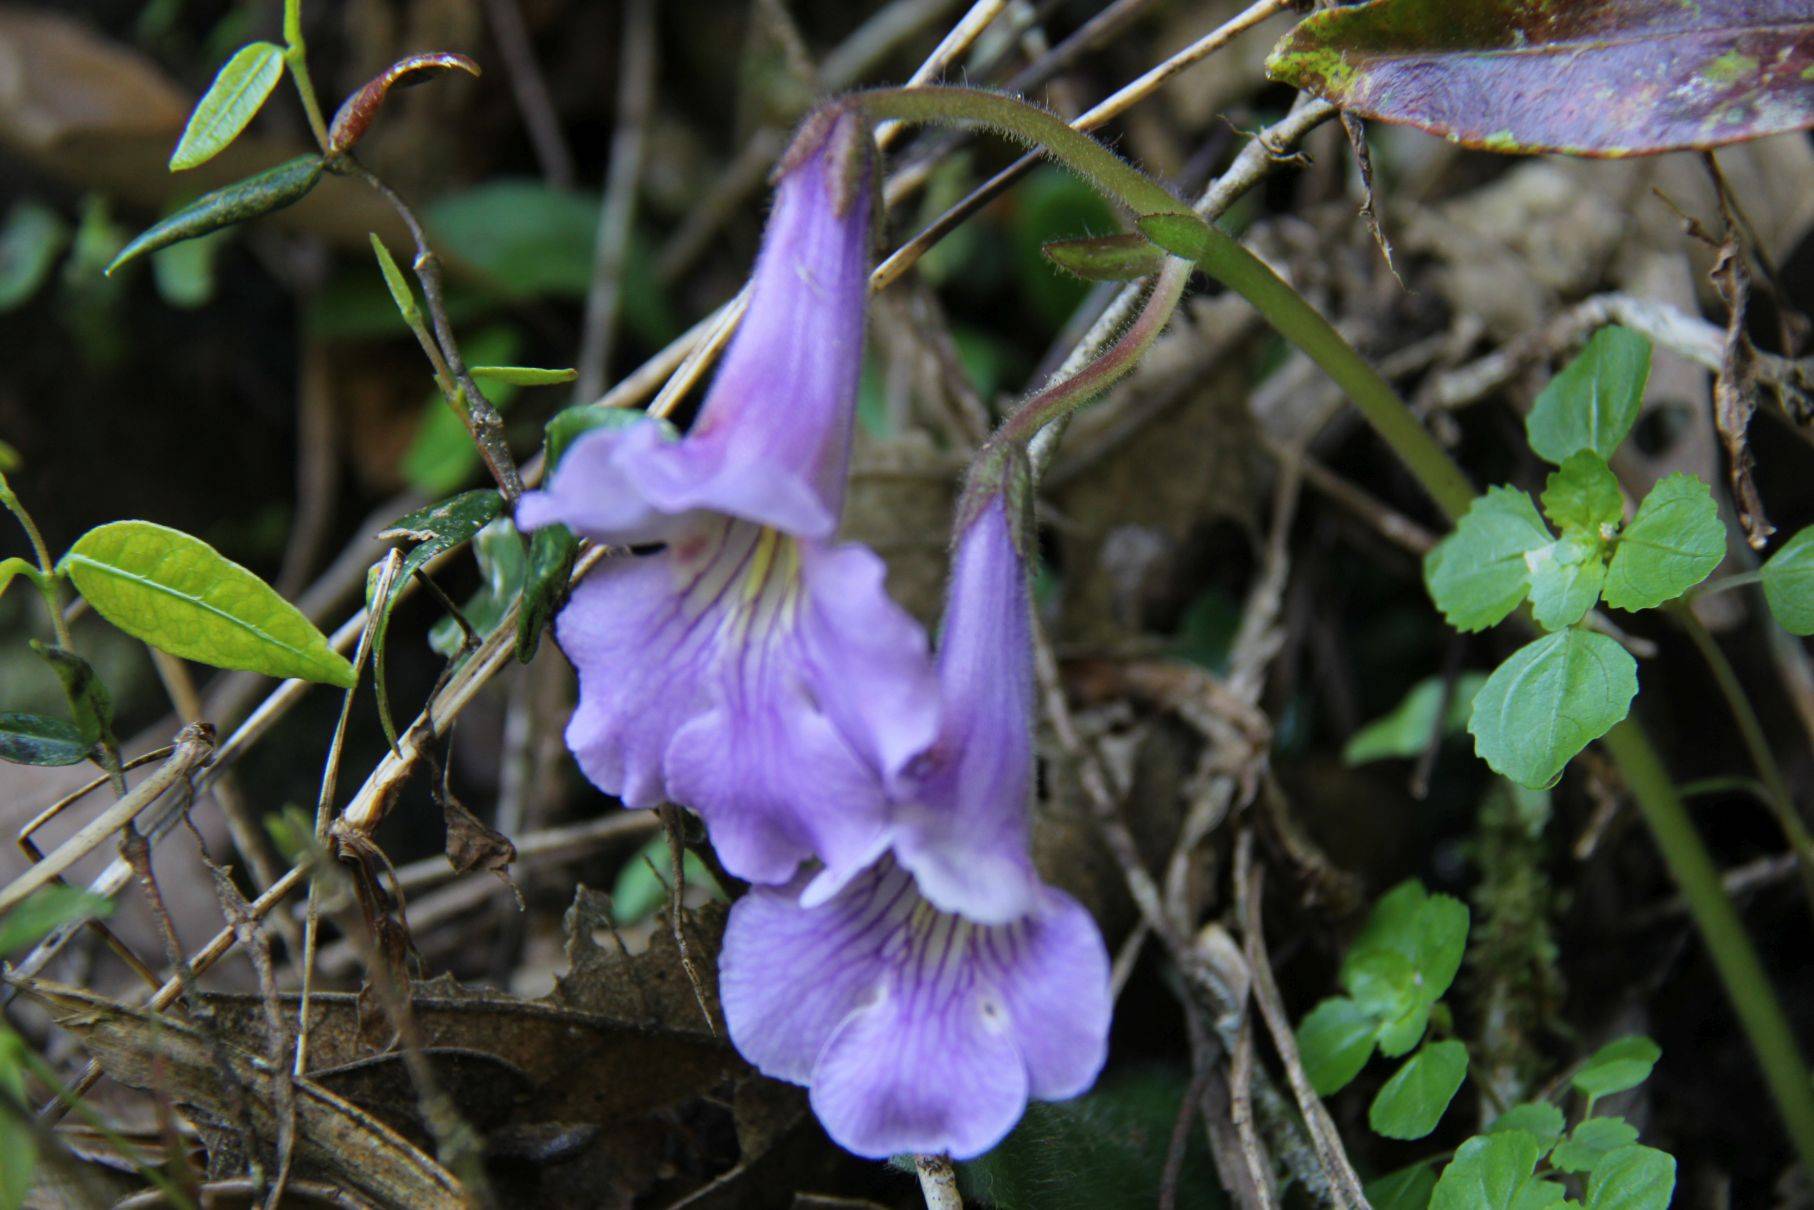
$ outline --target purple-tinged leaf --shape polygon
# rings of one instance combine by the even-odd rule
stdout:
[[[408,56],[395,62],[347,98],[335,115],[329,129],[329,146],[332,153],[346,152],[361,139],[394,88],[414,86],[454,70],[464,71],[477,78],[481,73],[479,66],[467,56],[451,52],[432,52]]]
[[[1614,157],[1706,148],[1814,126],[1814,10],[1803,0],[1374,0],[1358,6],[1327,10],[1307,18],[1277,46],[1268,64],[1271,74],[1367,118],[1416,126],[1471,147],[1511,153],[1554,151],[1587,156]]]

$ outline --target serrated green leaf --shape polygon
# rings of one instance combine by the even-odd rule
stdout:
[[[1436,732],[1436,715],[1442,704],[1444,684],[1441,677],[1431,677],[1419,682],[1392,711],[1357,731],[1346,743],[1343,750],[1343,763],[1353,766],[1387,758],[1409,758],[1421,755]],[[1470,672],[1456,678],[1440,731],[1445,736],[1463,732],[1471,712],[1473,697],[1486,679],[1486,674]]]
[[[1527,494],[1510,486],[1498,486],[1475,500],[1452,532],[1427,554],[1423,573],[1433,601],[1451,625],[1464,632],[1484,629],[1501,621],[1523,601],[1531,583],[1527,554],[1550,545],[1554,540]]]
[[[1627,1146],[1611,1153],[1595,1166],[1588,1182],[1585,1210],[1666,1210],[1672,1197],[1676,1179],[1676,1161],[1663,1151],[1643,1146]]]
[[[73,724],[61,719],[28,713],[0,712],[0,761],[17,764],[53,767],[75,765],[87,759],[93,747],[93,740],[85,738]]]
[[[62,925],[81,920],[106,917],[112,913],[115,904],[108,898],[91,894],[76,887],[54,883],[34,891],[0,919],[0,955],[5,955],[34,944]]]
[[[243,47],[226,62],[196,106],[168,165],[172,172],[190,169],[207,161],[233,142],[258,112],[281,77],[284,65],[282,48],[263,40]]]
[[[579,541],[565,524],[557,523],[536,530],[530,542],[529,562],[518,619],[516,654],[519,661],[528,663],[535,654],[544,630],[565,596],[572,570],[579,552]]]
[[[1662,479],[1644,499],[1616,544],[1603,591],[1607,605],[1626,610],[1648,609],[1680,596],[1711,573],[1726,554],[1726,532],[1708,486],[1695,476],[1679,472]]]
[[[1527,433],[1531,449],[1551,464],[1560,465],[1578,451],[1591,450],[1607,461],[1631,430],[1639,414],[1650,365],[1650,342],[1633,331],[1614,325],[1597,330],[1582,353],[1551,380],[1539,396],[1527,420]]]
[[[1141,234],[1119,234],[1111,236],[1068,239],[1049,242],[1040,247],[1044,256],[1062,270],[1089,281],[1131,281],[1157,273],[1166,260],[1166,252]]]
[[[1814,525],[1797,533],[1765,562],[1761,569],[1762,584],[1770,610],[1780,625],[1794,635],[1814,635]]]
[[[1573,530],[1557,541],[1526,555],[1530,573],[1530,596],[1534,618],[1546,630],[1557,630],[1580,621],[1599,599],[1608,572],[1601,542],[1593,536]]]
[[[1441,1174],[1429,1204],[1429,1210],[1536,1210],[1560,1204],[1567,1195],[1563,1186],[1534,1178],[1533,1171],[1542,1149],[1537,1138],[1519,1129],[1473,1137],[1462,1144]]]
[[[1373,1052],[1377,1023],[1376,1018],[1353,1000],[1346,998],[1329,998],[1318,1004],[1299,1024],[1297,1042],[1306,1075],[1319,1095],[1328,1096],[1342,1089],[1357,1076]]]
[[[1516,1104],[1498,1116],[1487,1128],[1486,1133],[1497,1133],[1509,1130],[1522,1130],[1536,1138],[1542,1152],[1556,1145],[1565,1130],[1565,1118],[1560,1108],[1548,1102],[1539,1101]]]
[[[1495,670],[1476,697],[1469,729],[1476,739],[1476,751],[1495,771],[1521,785],[1539,789],[1554,783],[1568,760],[1626,716],[1637,690],[1636,660],[1617,643],[1606,636],[1573,628],[1542,637],[1517,651]]]
[[[374,689],[378,700],[380,721],[393,748],[399,741],[389,705],[387,687],[387,636],[399,589],[430,560],[473,538],[503,511],[503,498],[495,489],[475,489],[404,515],[376,536],[381,540],[403,539],[415,543],[393,577],[389,594],[382,600],[367,602],[376,617],[373,633]]]
[[[329,646],[326,638],[303,614],[250,571],[225,558],[202,540],[161,525],[135,520],[101,525],[79,538],[58,565],[95,610],[119,629],[174,656],[216,666],[351,687],[357,680],[352,666]]]
[[[578,379],[578,370],[572,368],[556,369],[509,365],[474,365],[469,367],[470,376],[481,381],[494,381],[515,386],[531,387],[566,384]]]
[[[304,155],[196,199],[140,234],[115,255],[104,271],[110,275],[132,260],[182,240],[194,238],[287,207],[304,197],[319,181],[324,165],[319,155]]]
[[[0,313],[12,310],[29,300],[43,284],[69,239],[69,226],[54,209],[36,201],[27,199],[17,202],[9,211],[4,228],[0,230]]]
[[[1369,1124],[1376,1133],[1388,1138],[1409,1140],[1425,1137],[1434,1130],[1467,1076],[1468,1058],[1465,1045],[1454,1039],[1429,1044],[1408,1060],[1380,1089],[1369,1110]]]
[[[1552,1165],[1562,1171],[1573,1173],[1590,1172],[1606,1155],[1637,1142],[1638,1130],[1620,1117],[1590,1117],[1579,1123],[1566,1140],[1556,1147],[1551,1158]]]
[[[1427,1210],[1437,1182],[1436,1174],[1430,1162],[1425,1161],[1365,1183],[1363,1191],[1368,1202],[1375,1210]]]
[[[1558,469],[1549,475],[1541,499],[1544,514],[1562,531],[1581,530],[1598,537],[1608,537],[1607,527],[1616,527],[1623,520],[1623,498],[1618,481],[1605,460],[1596,451],[1584,449],[1571,454]]]
[[[1651,1039],[1641,1036],[1628,1036],[1602,1046],[1571,1078],[1571,1085],[1592,1100],[1632,1088],[1647,1079],[1661,1055],[1660,1047]]]

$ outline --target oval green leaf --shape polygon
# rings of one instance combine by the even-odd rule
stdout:
[[[1548,1102],[1538,1101],[1516,1104],[1498,1116],[1487,1128],[1486,1133],[1498,1133],[1510,1130],[1522,1130],[1537,1139],[1541,1148],[1548,1149],[1556,1144],[1565,1129],[1565,1118],[1560,1108]]]
[[[1561,1185],[1536,1179],[1533,1171],[1542,1149],[1538,1140],[1524,1131],[1515,1129],[1473,1137],[1459,1146],[1452,1161],[1443,1169],[1427,1210],[1532,1210],[1561,1203],[1567,1194]]]
[[[1570,758],[1625,717],[1637,690],[1636,660],[1608,636],[1573,628],[1548,635],[1519,649],[1493,672],[1476,697],[1469,730],[1475,736],[1477,753],[1498,773],[1521,785],[1537,789],[1553,784]]]
[[[1708,485],[1693,475],[1680,472],[1665,477],[1648,493],[1618,541],[1605,577],[1604,598],[1608,605],[1625,610],[1648,609],[1678,597],[1710,575],[1726,554],[1726,532]]]
[[[1763,564],[1761,571],[1762,583],[1767,602],[1778,623],[1793,634],[1804,636],[1814,634],[1814,525],[1798,532]]]
[[[1069,239],[1049,242],[1040,248],[1046,258],[1061,269],[1083,279],[1093,281],[1130,281],[1157,273],[1166,259],[1166,252],[1144,236],[1137,234],[1120,234],[1111,236]]]
[[[37,766],[69,766],[85,761],[93,745],[73,724],[57,718],[25,713],[3,712],[0,716],[0,761]]]
[[[1559,467],[1579,451],[1588,450],[1608,461],[1638,419],[1650,369],[1651,347],[1648,339],[1620,326],[1612,325],[1597,330],[1583,351],[1544,387],[1526,420],[1527,438],[1534,452]]]
[[[1594,1166],[1588,1185],[1585,1210],[1665,1210],[1670,1204],[1676,1182],[1676,1163],[1673,1157],[1657,1149],[1641,1146],[1629,1146],[1615,1150]]]
[[[1376,1133],[1388,1138],[1410,1140],[1424,1137],[1433,1131],[1466,1078],[1468,1063],[1467,1050],[1463,1043],[1452,1039],[1429,1044],[1406,1062],[1380,1090],[1369,1109],[1369,1123]]]
[[[1579,1123],[1566,1140],[1556,1147],[1551,1158],[1552,1165],[1561,1171],[1573,1173],[1591,1172],[1610,1152],[1637,1143],[1638,1131],[1621,1117],[1590,1117]]]
[[[1320,1003],[1302,1020],[1297,1033],[1297,1041],[1306,1075],[1319,1095],[1327,1096],[1343,1088],[1357,1076],[1373,1052],[1378,1023],[1374,1016],[1349,998],[1329,998]]]
[[[1570,1080],[1574,1088],[1592,1099],[1630,1089],[1647,1079],[1661,1055],[1660,1047],[1651,1039],[1641,1036],[1628,1036],[1607,1044],[1595,1053]]]
[[[304,155],[198,198],[140,234],[115,256],[104,272],[110,275],[128,262],[185,239],[189,239],[287,207],[304,197],[320,179],[324,163],[319,155]]]
[[[1510,153],[1545,151],[1611,157],[1713,147],[1814,125],[1814,92],[1807,83],[1814,66],[1814,12],[1798,0],[1376,0],[1313,14],[1282,40],[1267,63],[1271,74],[1367,118],[1414,125],[1468,146]]]
[[[220,70],[205,95],[196,106],[168,165],[171,171],[187,170],[206,162],[234,141],[258,112],[281,77],[283,69],[283,49],[271,43],[260,41],[241,48]]]
[[[350,687],[356,682],[355,671],[308,619],[253,573],[231,561],[197,538],[161,525],[138,520],[110,523],[89,531],[74,544],[58,566],[99,614],[128,634],[175,656],[215,666]]]
[[[1451,625],[1464,632],[1482,630],[1501,621],[1524,600],[1530,586],[1530,553],[1548,547],[1554,540],[1527,493],[1510,486],[1495,486],[1474,501],[1457,523],[1455,531],[1436,545],[1425,558],[1424,577],[1433,601]]]

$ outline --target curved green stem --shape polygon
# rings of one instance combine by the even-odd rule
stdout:
[[[1617,763],[1690,910],[1750,1044],[1805,1171],[1814,1171],[1814,1086],[1810,1085],[1808,1068],[1751,941],[1648,735],[1630,719],[1615,726],[1600,742]]]
[[[57,644],[65,650],[72,650],[71,638],[62,611],[60,581],[46,545],[33,517],[14,493],[4,475],[0,475],[0,506],[11,512],[26,534],[38,564],[38,573],[30,576],[42,597]]]
[[[297,90],[311,131],[323,154],[327,154],[330,148],[328,130],[307,64],[306,56],[307,52],[301,26],[301,0],[285,0],[284,8],[283,29],[286,46],[283,58]]]
[[[1711,672],[1727,704],[1762,783],[1763,798],[1797,856],[1802,882],[1810,907],[1814,909],[1814,838],[1796,810],[1787,782],[1769,744],[1758,715],[1750,702],[1736,672],[1715,638],[1686,603],[1675,602],[1669,612],[1696,647]]]

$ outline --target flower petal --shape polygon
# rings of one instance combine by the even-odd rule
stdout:
[[[525,493],[517,504],[515,516],[519,527],[528,532],[561,521],[577,533],[599,544],[625,546],[663,540],[674,526],[668,513],[651,505],[638,488],[633,470],[641,461],[680,445],[666,436],[660,423],[652,419],[625,427],[593,430],[577,439],[567,451],[544,489]]]
[[[1042,1100],[1060,1100],[1079,1095],[1093,1084],[1105,1061],[1113,1005],[1110,960],[1101,933],[1089,912],[1070,896],[1053,888],[1042,887],[1042,906],[1024,925],[987,931],[984,945],[1014,949],[998,959],[1005,976],[1000,984],[1015,1037],[1029,1073],[1031,1097]]]
[[[841,515],[860,367],[870,250],[869,137],[853,114],[828,125],[823,138],[782,175],[751,283],[750,301],[687,438],[636,463],[631,472],[642,497],[665,512],[711,509],[807,537],[829,538]]]

